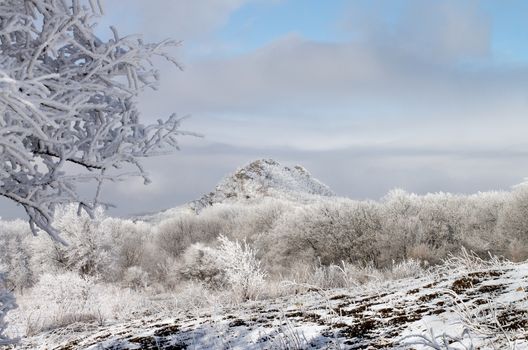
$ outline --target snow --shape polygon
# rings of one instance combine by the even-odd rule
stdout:
[[[144,221],[157,222],[190,212],[199,212],[209,206],[222,203],[243,202],[249,202],[268,197],[279,198],[299,203],[314,202],[319,200],[323,197],[331,197],[335,196],[334,192],[326,185],[316,179],[302,166],[287,167],[272,159],[260,159],[240,168],[220,181],[213,191],[190,203],[163,211],[159,213],[136,217],[135,219]]]
[[[286,197],[298,200],[308,198],[312,196],[334,196],[334,193],[325,185],[318,180],[312,177],[310,173],[304,168],[298,165],[291,168],[283,166],[275,160],[267,159],[255,161],[243,167],[238,169],[232,174],[221,181],[213,192],[201,198],[196,205],[197,210],[200,210],[200,205],[206,205],[216,203],[221,203],[227,200],[234,200],[260,198],[266,196],[280,196],[281,194]]]
[[[447,349],[442,342],[449,338],[449,349],[468,349],[472,347],[481,349],[504,348],[528,349],[526,312],[528,305],[527,283],[528,263],[515,264],[495,262],[471,269],[466,269],[453,265],[421,277],[376,283],[352,289],[317,290],[270,300],[254,301],[226,308],[220,306],[183,313],[169,317],[147,317],[126,323],[92,328],[87,330],[71,328],[53,331],[23,340],[21,349],[102,349],[136,349],[156,346],[161,349],[189,348],[210,349],[338,348],[343,349],[372,348],[406,348],[423,349],[432,348]]]

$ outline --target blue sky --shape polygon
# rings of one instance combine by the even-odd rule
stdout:
[[[499,62],[508,63],[515,63],[525,65],[528,61],[528,27],[526,23],[528,12],[528,2],[518,0],[505,2],[497,1],[486,1],[483,6],[490,17],[492,22],[492,27],[491,44],[493,55],[497,58]]]
[[[246,4],[234,12],[227,23],[214,34],[215,38],[220,41],[235,43],[233,50],[238,53],[254,50],[264,45],[271,43],[279,37],[292,33],[297,33],[308,39],[317,41],[332,42],[344,40],[344,36],[339,24],[343,12],[346,7],[346,1],[332,1],[331,5],[324,1],[310,0],[296,0],[292,1],[260,2]]]
[[[107,10],[97,30],[102,37],[108,36],[108,25],[114,24],[122,34],[142,33],[146,40],[153,41],[170,37],[185,41],[174,53],[186,70],[181,72],[163,62],[159,62],[162,79],[159,91],[145,93],[139,100],[145,121],[152,121],[175,112],[193,117],[184,124],[185,128],[203,134],[204,138],[181,138],[181,151],[173,156],[147,160],[154,183],[144,187],[139,179],[106,188],[107,200],[119,206],[113,213],[123,215],[171,207],[196,198],[211,190],[223,175],[257,158],[273,158],[287,165],[301,164],[341,195],[356,198],[379,198],[395,187],[418,193],[441,191],[462,193],[506,189],[522,181],[528,174],[528,2],[519,0],[360,0],[104,0]]]
[[[227,22],[210,35],[215,39],[233,45],[225,52],[213,52],[213,54],[238,54],[256,49],[270,43],[284,35],[296,33],[309,40],[325,42],[341,42],[357,39],[351,27],[346,25],[347,14],[353,7],[375,12],[388,25],[394,24],[401,20],[402,12],[412,6],[412,2],[399,0],[381,2],[368,0],[358,1],[335,0],[329,1],[305,0],[252,1],[241,6],[231,13]],[[490,44],[490,57],[494,63],[517,63],[522,64],[528,60],[528,28],[526,22],[528,11],[528,3],[524,1],[507,1],[488,0],[477,2],[480,9],[490,22],[491,29]],[[191,41],[190,48],[194,47]]]

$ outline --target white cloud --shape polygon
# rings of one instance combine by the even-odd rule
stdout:
[[[245,4],[255,0],[132,0],[105,0],[107,17],[103,18],[102,25],[109,23],[119,24],[119,28],[123,28],[127,33],[141,33],[151,40],[158,40],[168,38],[182,39],[189,41],[206,36],[227,22],[231,14]]]
[[[143,100],[145,111],[156,116],[169,114],[173,110],[195,116],[185,127],[205,134],[208,140],[242,146],[289,146],[304,149],[327,149],[347,147],[361,142],[366,145],[382,142],[405,142],[419,147],[426,143],[440,145],[492,144],[500,147],[523,140],[524,136],[517,131],[528,125],[525,117],[528,113],[527,82],[528,70],[488,67],[475,71],[460,68],[457,64],[433,64],[417,58],[403,59],[390,48],[373,48],[362,43],[325,44],[312,42],[295,36],[285,38],[249,54],[228,59],[206,60],[188,63],[186,72],[165,75],[161,92],[149,95]]]
[[[406,55],[425,58],[433,62],[446,61],[472,56],[487,56],[490,52],[490,46],[491,24],[489,16],[481,8],[479,1],[473,0],[454,0],[434,1],[408,0],[401,2],[389,2],[381,0],[370,0],[367,4],[360,2],[351,3],[342,21],[342,27],[354,35],[354,39],[367,41],[375,45],[390,46]]]

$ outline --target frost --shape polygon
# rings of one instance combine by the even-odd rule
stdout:
[[[103,12],[98,0],[85,1],[79,0],[4,0],[0,5],[0,159],[0,195],[14,201],[25,208],[34,234],[40,227],[56,240],[61,241],[57,231],[51,224],[55,207],[59,204],[79,202],[79,208],[91,214],[100,202],[101,184],[107,180],[114,181],[130,176],[141,176],[148,183],[148,175],[139,162],[140,158],[169,153],[178,148],[177,136],[185,133],[179,130],[181,119],[173,115],[150,126],[140,123],[136,97],[146,88],[156,88],[159,72],[152,66],[151,58],[158,56],[178,65],[167,49],[180,44],[171,40],[155,43],[145,43],[137,36],[119,36],[116,29],[112,28],[113,38],[104,42],[93,33],[94,19]],[[81,198],[75,186],[86,181],[96,184],[95,196],[91,199]]]
[[[11,339],[4,335],[4,333],[8,325],[6,318],[7,313],[12,309],[16,308],[15,299],[11,292],[7,288],[4,278],[3,274],[0,273],[0,346],[9,344],[13,343],[16,339]]]
[[[220,246],[218,249],[218,258],[222,267],[225,271],[227,280],[229,285],[233,290],[235,295],[242,300],[255,299],[259,294],[264,282],[265,274],[261,268],[260,263],[256,257],[256,251],[249,246],[245,241],[241,243],[237,241],[232,241],[223,235],[219,237]]]
[[[245,200],[261,198],[266,196],[281,197],[292,200],[302,201],[317,200],[320,196],[327,197],[335,196],[333,191],[327,186],[311,176],[309,172],[303,167],[298,165],[291,168],[283,166],[275,160],[269,159],[265,159],[255,161],[239,169],[232,174],[221,181],[216,187],[214,191],[206,195],[191,204],[194,209],[199,212],[204,208],[215,203],[223,203],[227,201]]]

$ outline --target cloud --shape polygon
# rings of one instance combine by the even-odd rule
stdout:
[[[227,22],[231,14],[245,4],[254,0],[164,0],[109,0],[105,0],[108,17],[102,19],[101,24],[107,28],[107,23],[116,23],[128,33],[141,33],[150,40],[160,40],[168,38],[182,39],[190,41],[207,36]]]
[[[528,67],[509,67],[495,65],[490,54],[491,20],[475,0],[427,2],[416,0],[397,2],[374,0],[353,2],[339,21],[349,40],[331,42],[317,42],[295,33],[289,33],[258,49],[240,54],[182,58],[186,70],[182,73],[162,63],[162,84],[160,92],[149,92],[140,100],[146,118],[153,120],[176,111],[182,115],[190,114],[195,117],[184,126],[206,135],[206,140],[250,147],[292,147],[308,150],[339,149],[361,144],[366,145],[390,144],[422,146],[447,144],[462,147],[473,142],[484,144],[488,142],[499,147],[523,140],[515,128],[496,133],[508,124],[525,125],[524,117],[528,112]],[[131,8],[141,12],[141,21],[145,23],[145,30],[164,33],[172,30],[175,23],[201,24],[188,32],[204,35],[225,23],[230,14],[245,3],[258,0],[222,0],[209,7],[201,0],[195,2],[169,1],[140,2],[133,0]],[[179,14],[185,14],[184,19],[178,20]]]
[[[255,50],[239,54],[183,58],[186,69],[183,73],[164,66],[160,93],[149,93],[141,100],[145,115],[153,119],[175,112],[194,115],[184,128],[205,134],[205,140],[182,140],[183,155],[196,145],[228,144],[236,148],[227,156],[231,169],[252,156],[285,156],[276,149],[288,147],[301,152],[292,158],[310,164],[316,155],[325,153],[333,162],[314,159],[314,167],[357,181],[372,182],[359,192],[346,192],[352,195],[380,194],[399,184],[409,186],[411,190],[440,189],[484,189],[493,184],[492,177],[502,184],[516,182],[522,171],[513,171],[511,176],[497,174],[493,166],[501,167],[501,161],[492,155],[503,150],[526,149],[523,131],[528,125],[528,70],[526,66],[497,65],[491,52],[491,20],[478,1],[424,1],[414,0],[393,2],[371,0],[352,2],[339,22],[346,39],[333,42],[318,42],[305,37],[300,33],[289,33]],[[222,2],[214,20],[198,22],[204,27],[187,30],[193,35],[205,35],[222,25],[242,1]],[[380,149],[436,150],[436,155],[432,153],[401,157],[394,155],[383,157],[366,151]],[[462,174],[478,167],[476,159],[487,158],[483,170],[493,175],[472,184]],[[146,8],[145,18],[160,16],[157,25],[171,25],[167,8]],[[193,10],[185,10],[189,19],[210,16],[198,0]],[[356,173],[340,169],[343,159],[353,159]],[[361,158],[357,152],[339,153],[354,148],[364,150],[372,159]],[[384,178],[392,169],[397,173],[387,186]],[[207,166],[208,181],[220,174]],[[206,169],[205,165],[187,164],[180,168]],[[367,176],[370,169],[377,175]],[[215,166],[230,170],[216,162]],[[379,192],[373,182],[380,183]],[[344,188],[344,181],[335,190]],[[194,188],[190,182],[185,189]]]
[[[318,43],[296,36],[288,36],[253,52],[236,57],[188,62],[186,72],[165,75],[160,93],[147,96],[142,103],[148,115],[167,115],[173,110],[195,116],[185,127],[205,134],[208,140],[248,146],[291,146],[305,149],[344,148],[361,142],[367,145],[382,142],[403,142],[420,147],[424,143],[463,145],[473,142],[503,146],[524,140],[524,136],[509,125],[528,126],[525,117],[528,113],[528,69],[524,67],[497,67],[492,64],[472,70],[455,62],[432,63],[422,57],[402,56],[390,47],[374,47],[366,43]]]
[[[184,62],[187,71],[180,75],[166,68],[164,93],[146,98],[146,104],[158,106],[169,99],[183,112],[197,115],[229,113],[264,114],[271,116],[280,112],[292,115],[321,114],[335,114],[340,111],[353,111],[351,117],[380,113],[380,104],[394,110],[411,109],[411,113],[425,113],[433,104],[459,110],[475,104],[467,103],[474,97],[489,100],[497,91],[512,90],[510,75],[527,72],[501,72],[486,68],[477,72],[459,64],[468,58],[487,59],[490,45],[490,21],[475,3],[470,1],[448,1],[438,2],[406,1],[396,20],[391,22],[382,14],[387,2],[374,1],[364,4],[349,7],[346,23],[351,36],[347,42],[328,43],[312,41],[294,33],[285,35],[271,43],[252,52],[226,57],[209,56]],[[519,97],[516,90],[512,98]]]
[[[461,58],[485,56],[490,55],[491,31],[491,19],[477,0],[455,0],[433,1],[410,0],[394,2],[389,2],[381,0],[371,0],[367,2],[360,1],[350,4],[341,22],[341,27],[351,33],[357,41],[368,41],[371,45],[384,46],[389,46],[403,55],[425,58],[431,62],[442,62],[456,60]]]
[[[378,198],[394,187],[420,192],[435,191],[473,192],[481,190],[506,188],[521,181],[528,171],[528,163],[521,161],[528,149],[524,130],[528,127],[528,67],[497,65],[492,50],[491,20],[478,1],[457,0],[435,1],[410,0],[404,1],[364,0],[351,2],[339,22],[344,37],[331,43],[314,41],[299,33],[285,33],[272,42],[253,51],[231,54],[185,55],[191,45],[208,43],[237,9],[254,0],[126,0],[106,0],[109,15],[101,24],[115,23],[125,33],[143,32],[151,40],[173,37],[186,39],[182,53],[183,73],[163,64],[160,92],[148,92],[140,99],[146,119],[154,120],[174,112],[194,115],[183,127],[205,134],[205,140],[182,138],[182,151],[173,156],[146,160],[145,165],[151,171],[154,185],[143,188],[139,179],[106,188],[106,198],[120,206],[113,212],[120,215],[163,209],[194,199],[211,190],[221,177],[243,164],[257,158],[274,158],[287,164],[301,164],[343,196]],[[8,207],[2,214],[6,216],[12,210]]]

